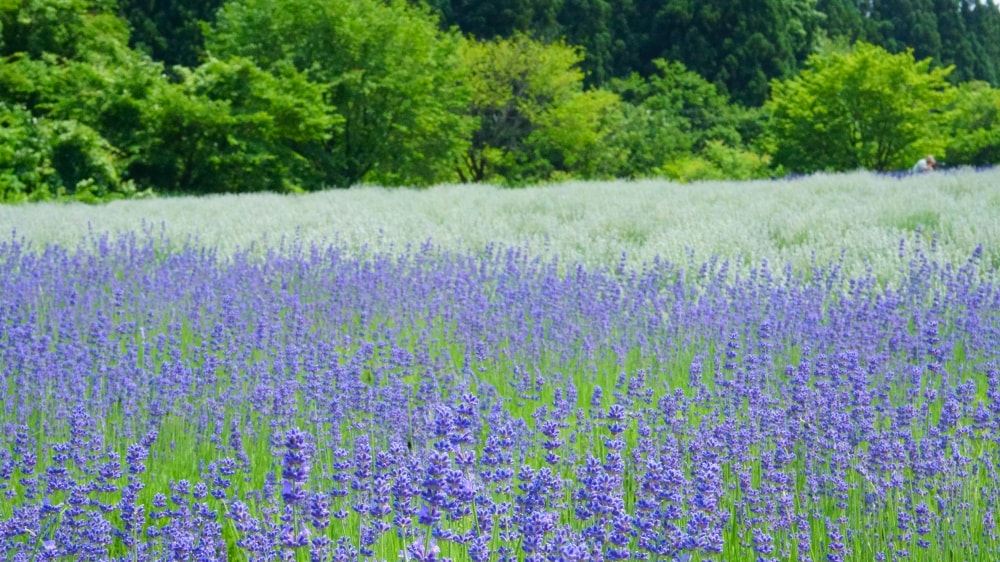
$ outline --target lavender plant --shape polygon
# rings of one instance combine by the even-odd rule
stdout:
[[[996,482],[1000,445],[1000,284],[978,248],[960,263],[940,256],[938,246],[918,236],[896,245],[895,275],[848,275],[840,263],[774,270],[768,261],[737,275],[726,259],[680,265],[658,259],[635,269],[623,263],[609,269],[545,260],[516,247],[465,253],[427,245],[400,253],[358,255],[336,245],[301,245],[221,256],[194,243],[167,250],[160,239],[140,234],[116,238],[96,237],[75,248],[31,245],[16,237],[0,244],[0,427],[0,560],[396,560],[551,561],[618,560],[696,561],[993,559],[1000,556]]]

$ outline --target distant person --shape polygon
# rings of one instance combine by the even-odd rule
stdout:
[[[927,155],[926,157],[921,159],[916,163],[912,169],[913,173],[922,173],[926,172],[931,171],[937,168],[937,163],[933,155]]]

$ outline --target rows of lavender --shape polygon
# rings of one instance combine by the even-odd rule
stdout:
[[[167,251],[164,239],[135,236],[92,240],[78,248],[30,247],[16,237],[0,245],[0,440],[0,560],[382,560],[561,561],[980,560],[1000,558],[997,469],[1000,458],[1000,284],[973,253],[966,263],[943,263],[917,238],[899,246],[900,282],[883,286],[874,275],[848,280],[836,263],[801,271],[761,264],[747,276],[736,275],[723,260],[602,270],[538,259],[512,248],[458,255],[427,246],[394,255],[355,255],[334,247],[288,246],[263,256],[253,250],[226,257],[195,247]]]

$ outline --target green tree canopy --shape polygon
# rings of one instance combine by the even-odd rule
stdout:
[[[559,35],[556,17],[561,2],[552,2],[548,0],[496,0],[485,2],[478,0],[427,0],[426,4],[442,18],[445,27],[457,26],[462,32],[481,40],[488,40],[500,37],[509,37],[516,33],[532,34],[541,37],[555,37]]]
[[[412,7],[400,0],[232,0],[219,11],[214,31],[208,35],[208,52],[219,57],[243,56],[276,75],[288,64],[325,89],[324,100],[338,120],[325,142],[311,146],[306,154],[321,173],[325,185],[346,187],[365,180],[391,185],[425,185],[454,179],[454,163],[466,148],[471,123],[464,114],[469,96],[463,85],[458,34],[438,31],[436,22],[425,9]]]
[[[324,143],[330,130],[337,130],[339,119],[327,113],[323,99],[324,87],[311,82],[288,65],[273,75],[258,68],[246,59],[210,60],[193,71],[182,69],[180,83],[160,86],[150,93],[148,101],[139,106],[139,119],[143,124],[129,168],[130,178],[163,192],[235,193],[265,190],[283,192],[320,188],[322,179],[304,154],[310,146]]]
[[[948,78],[954,83],[963,82],[973,79],[976,62],[972,39],[972,35],[966,27],[962,14],[960,3],[955,0],[933,0],[933,6],[938,32],[941,42],[941,49],[940,56],[934,58],[937,63],[943,65],[951,65],[955,68]]]
[[[131,184],[121,184],[115,164],[115,150],[93,129],[73,121],[38,118],[24,108],[0,103],[0,202],[36,201],[68,196],[87,202],[131,194]]]
[[[874,43],[894,53],[913,47],[918,58],[933,57],[936,64],[956,66],[949,78],[953,83],[975,78],[1000,86],[1000,13],[995,0],[749,0],[741,3],[724,0],[559,0],[551,3],[538,0],[504,0],[500,2],[474,2],[470,0],[427,0],[447,30],[453,26],[478,39],[510,38],[516,32],[547,42],[562,38],[569,44],[582,47],[587,55],[579,67],[585,71],[585,85],[603,87],[612,79],[628,77],[634,71],[647,78],[658,72],[652,61],[658,58],[677,60],[720,87],[723,92],[747,107],[757,107],[767,98],[769,79],[794,76],[814,49],[816,41],[826,38],[851,44],[858,40]]]
[[[160,61],[169,67],[175,65],[194,67],[200,63],[204,53],[203,26],[214,21],[216,13],[225,0],[118,0],[119,12],[128,23],[131,30],[130,43],[134,47],[147,53],[155,60]]]
[[[974,67],[972,75],[978,79],[986,81],[995,87],[1000,87],[1000,7],[995,0],[962,0],[963,7],[962,13],[966,29],[971,33],[970,42],[974,55]]]
[[[128,33],[124,22],[113,13],[113,3],[102,4],[80,0],[32,0],[0,13],[4,15],[7,52],[0,70],[0,99],[31,114],[29,127],[16,111],[7,115],[9,121],[23,124],[16,130],[33,131],[45,142],[33,150],[46,181],[35,182],[39,194],[46,190],[54,196],[81,191],[126,192],[135,184],[162,192],[243,192],[265,190],[285,191],[321,185],[322,177],[302,154],[325,142],[339,120],[328,113],[323,97],[327,89],[310,82],[287,63],[275,64],[273,74],[259,69],[250,60],[213,60],[191,71],[179,66],[176,83],[165,78],[162,65],[127,47]]]
[[[115,0],[5,0],[0,2],[0,55],[5,57],[17,54],[34,59],[41,58],[45,54],[63,59],[80,59],[120,52],[127,45],[128,33],[126,25],[114,14]]]
[[[937,17],[931,0],[872,0],[872,18],[878,22],[878,36],[874,37],[879,44],[891,52],[896,53],[909,49],[913,50],[916,57],[921,59],[930,58],[939,60],[941,56],[942,42],[938,27]]]
[[[17,2],[0,2],[0,104],[7,128],[4,141],[8,154],[3,158],[15,173],[6,179],[2,200],[35,199],[70,196],[85,200],[134,193],[133,186],[121,178],[126,161],[123,152],[103,135],[103,120],[114,101],[131,95],[133,89],[108,87],[113,80],[119,87],[134,77],[142,62],[127,48],[128,32],[123,22],[114,15],[114,2],[81,0],[24,0]],[[25,169],[26,162],[33,162],[37,169],[29,172]],[[148,77],[156,75],[150,67]]]
[[[604,140],[611,132],[611,118],[618,104],[618,96],[606,91],[583,89],[583,74],[578,66],[582,59],[580,50],[560,42],[546,44],[517,33],[513,38],[481,42],[469,41],[464,50],[464,58],[473,94],[468,110],[478,121],[479,126],[459,168],[462,181],[483,182],[503,178],[515,184],[548,180],[559,176],[598,177],[607,170],[606,158],[614,158],[602,149]]]
[[[558,16],[558,20],[565,39],[570,44],[580,46],[586,54],[579,67],[585,72],[584,83],[592,85],[604,84],[613,77],[616,71],[616,61],[620,56],[625,43],[620,39],[615,41],[615,34],[620,31],[615,29],[615,6],[609,0],[562,0]]]
[[[975,81],[959,84],[953,117],[950,126],[951,139],[947,147],[946,159],[947,165],[966,165],[981,166],[1000,164],[1000,89],[991,87],[985,82]]]
[[[756,134],[756,112],[747,110],[729,100],[716,86],[685,67],[683,63],[658,59],[654,62],[659,72],[645,80],[635,73],[627,79],[614,79],[609,86],[627,103],[623,110],[622,122],[613,135],[611,144],[621,143],[627,158],[625,168],[618,171],[616,175],[630,177],[643,177],[661,175],[667,163],[675,160],[695,158],[695,154],[707,154],[710,147],[713,155],[721,155],[725,147],[738,151],[744,148],[750,137]],[[724,171],[718,170],[717,175],[724,175]]]
[[[823,16],[820,21],[820,27],[830,39],[847,40],[850,44],[860,40],[867,40],[868,33],[867,0],[817,0],[816,8]]]
[[[733,2],[729,0],[668,0],[661,3],[649,22],[648,43],[642,59],[650,61],[660,58],[679,61],[717,86],[734,100],[748,106],[759,106],[767,97],[769,79],[793,76],[812,48],[818,23],[822,16],[815,8],[815,0],[754,0],[743,2]],[[655,69],[647,67],[646,74],[652,74]]]
[[[790,171],[801,172],[850,170],[859,168],[886,170],[906,168],[922,155],[929,153],[941,154],[948,141],[945,130],[950,117],[947,110],[954,96],[954,88],[945,80],[951,68],[931,68],[931,60],[916,61],[911,50],[895,55],[871,44],[857,43],[849,53],[834,52],[810,57],[803,72],[793,79],[772,82],[772,94],[764,109],[769,113],[768,129],[774,161]]]

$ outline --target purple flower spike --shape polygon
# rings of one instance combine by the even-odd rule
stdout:
[[[413,558],[414,562],[439,562],[440,549],[435,543],[431,542],[429,544],[419,539],[407,546],[407,551]]]
[[[307,496],[304,488],[309,476],[309,454],[306,448],[306,434],[297,428],[293,428],[286,433],[284,441],[285,453],[283,459],[282,476],[283,480],[282,487],[282,497],[287,505],[301,505]]]

